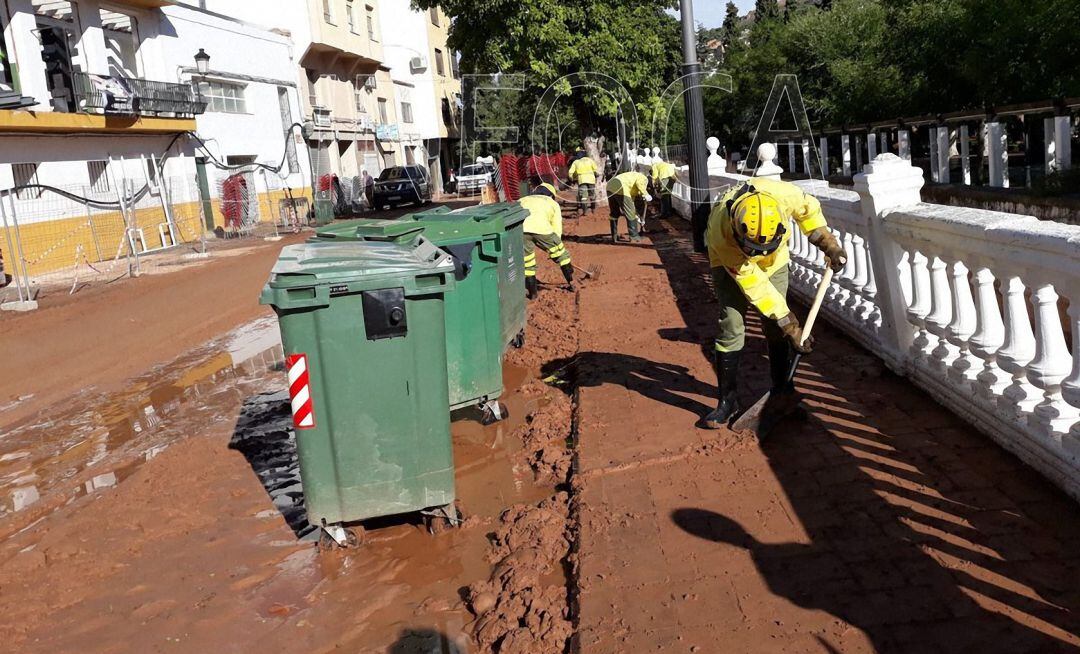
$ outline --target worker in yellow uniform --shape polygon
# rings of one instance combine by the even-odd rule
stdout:
[[[639,230],[644,224],[646,204],[652,201],[652,197],[648,192],[648,179],[644,174],[634,171],[629,171],[617,175],[608,181],[607,187],[610,215],[610,223],[611,235],[613,242],[618,242],[618,222],[620,217],[625,217],[631,241],[640,241]]]
[[[741,356],[745,339],[744,315],[751,304],[764,318],[763,327],[768,346],[773,393],[792,392],[793,388],[788,379],[793,350],[807,354],[812,346],[812,339],[803,345],[801,325],[787,303],[790,226],[792,218],[812,244],[822,250],[833,270],[838,271],[846,264],[846,254],[827,226],[818,200],[792,183],[764,178],[753,178],[731,188],[711,211],[705,235],[715,291],[720,307],[719,332],[715,342],[715,368],[718,380],[718,407],[702,419],[700,426],[707,429],[720,429],[739,411],[737,384]]]
[[[562,208],[556,200],[557,191],[550,183],[540,183],[535,186],[531,194],[520,199],[518,203],[530,213],[523,224],[525,248],[524,261],[527,297],[532,300],[538,293],[538,283],[536,277],[537,262],[535,248],[539,247],[544,249],[552,260],[558,264],[570,289],[573,289],[573,268],[570,255],[562,241]]]
[[[594,214],[596,206],[596,177],[598,173],[598,169],[594,161],[588,155],[575,160],[572,164],[568,172],[569,179],[577,185],[577,200],[578,204],[577,213],[579,217],[585,214],[587,200],[589,204],[589,212]]]
[[[676,167],[674,163],[664,161],[659,157],[654,160],[651,168],[650,180],[654,193],[659,196],[661,206],[660,211],[660,217],[667,218],[672,215],[672,193],[674,184],[676,180]]]

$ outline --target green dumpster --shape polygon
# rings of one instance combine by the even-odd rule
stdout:
[[[454,469],[447,407],[446,352],[444,298],[455,288],[453,259],[417,233],[393,242],[312,242],[284,247],[261,296],[260,303],[272,305],[278,317],[287,367],[299,464],[309,522],[324,529],[339,544],[357,534],[342,525],[374,517],[422,511],[454,521]]]
[[[511,340],[520,346],[524,340],[525,306],[522,223],[526,214],[518,205],[502,205],[497,211],[482,207],[454,212],[444,208],[414,214],[392,221],[370,219],[346,222],[320,229],[312,240],[395,240],[422,228],[425,237],[454,256],[456,288],[446,299],[446,321],[449,403],[451,410],[472,406],[480,406],[485,424],[501,419],[506,414],[496,400],[502,393],[502,355]]]

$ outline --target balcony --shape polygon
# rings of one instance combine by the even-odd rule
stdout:
[[[135,78],[122,78],[74,72],[72,79],[77,112],[83,113],[128,116],[146,116],[188,118],[203,114],[207,106],[206,102],[190,85],[153,81]]]

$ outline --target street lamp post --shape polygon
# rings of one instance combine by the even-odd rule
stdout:
[[[697,58],[697,45],[692,0],[681,0],[681,16],[684,58],[683,75],[685,92],[684,97],[688,142],[692,224],[694,249],[698,252],[705,252],[704,233],[707,225],[709,210],[707,156],[705,143],[703,105],[700,83],[700,65]]]

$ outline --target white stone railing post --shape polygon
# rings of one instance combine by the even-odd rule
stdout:
[[[878,154],[877,149],[878,142],[875,133],[871,132],[868,132],[867,137],[867,144],[869,160],[874,160]]]
[[[869,223],[866,238],[877,306],[881,313],[880,339],[885,352],[883,358],[896,369],[905,369],[914,337],[914,331],[907,319],[907,303],[900,275],[905,269],[905,252],[889,237],[881,222],[882,217],[897,208],[917,205],[920,201],[920,191],[924,183],[921,170],[895,155],[886,153],[880,155],[854,178],[854,189],[860,197],[860,210]]]
[[[789,140],[787,145],[788,157],[788,169],[790,173],[795,173],[797,169],[796,166],[796,148],[794,140]]]
[[[802,139],[800,144],[802,155],[803,165],[804,171],[808,177],[813,177],[810,142],[809,139]]]
[[[937,142],[938,162],[938,167],[937,182],[947,184],[951,182],[950,160],[951,156],[950,131],[947,126],[942,125],[937,128],[936,138]]]
[[[1009,164],[1007,142],[1007,134],[1003,125],[996,121],[986,123],[985,127],[987,136],[986,141],[987,155],[989,166],[990,187],[1009,188]]]
[[[854,138],[855,146],[854,144],[855,158],[855,173],[862,172],[864,160],[863,159],[863,153],[864,147],[863,138],[856,134]]]
[[[852,174],[851,167],[851,146],[850,135],[846,134],[841,134],[841,146],[843,170],[843,176],[849,176]]]
[[[962,182],[966,185],[970,186],[972,182],[971,177],[970,146],[969,140],[970,140],[969,128],[967,124],[963,124],[959,128],[960,151],[962,175]]]
[[[829,168],[829,161],[828,138],[825,136],[821,136],[820,141],[821,173],[823,177],[828,177],[830,173]]]
[[[939,183],[940,169],[940,156],[939,141],[937,137],[938,128],[935,126],[928,127],[929,133],[930,172],[931,181],[935,183]]]
[[[901,159],[910,161],[911,157],[910,152],[910,130],[904,128],[897,131],[898,143],[898,152]]]
[[[889,141],[888,134],[885,130],[879,134],[880,144],[880,153],[882,154],[889,153],[890,150],[889,145]]]

